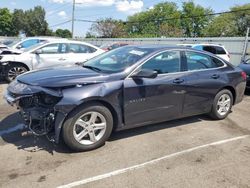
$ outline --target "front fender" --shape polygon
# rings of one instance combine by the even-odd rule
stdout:
[[[117,120],[117,126],[123,126],[123,118],[122,114],[123,110],[122,106],[123,102],[122,96],[123,86],[123,80],[111,82],[92,84],[84,85],[80,86],[76,86],[69,88],[63,89],[62,93],[63,97],[59,103],[54,107],[57,112],[55,123],[55,139],[57,143],[59,142],[60,134],[63,124],[69,113],[79,106],[89,102],[96,101],[100,102],[104,104],[108,104],[116,114]]]

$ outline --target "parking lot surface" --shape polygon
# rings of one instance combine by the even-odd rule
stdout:
[[[49,142],[46,138],[40,137],[35,137],[27,133],[20,118],[16,109],[6,104],[2,98],[3,93],[7,84],[0,84],[0,156],[0,187],[17,187],[21,188],[32,187],[125,187],[220,187],[237,187],[246,188],[250,186],[250,94],[246,93],[244,101],[233,108],[231,113],[225,120],[219,121],[213,121],[204,115],[147,126],[116,133],[113,134],[105,146],[93,151],[80,153],[73,153],[62,143],[58,145]]]

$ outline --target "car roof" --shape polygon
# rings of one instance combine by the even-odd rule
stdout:
[[[60,40],[65,40],[65,41],[69,39],[63,38],[61,38],[57,37],[59,38],[55,37],[27,37],[22,39],[21,40],[21,41],[25,41],[31,39],[47,40],[49,41]]]
[[[124,47],[128,47],[131,46],[143,49],[149,49],[153,51],[155,51],[167,49],[191,49],[184,46],[172,45],[163,45],[159,44],[161,45],[157,44],[159,45],[153,44],[149,44],[151,45],[129,45]]]
[[[215,46],[224,47],[222,45],[218,44],[212,44],[206,43],[203,43],[199,44],[193,44],[193,46],[199,46],[197,45],[202,46]]]
[[[223,45],[219,44],[205,43],[192,43],[194,44],[188,43],[185,43],[181,44],[176,44],[179,46],[193,46],[191,47],[198,46],[214,46],[225,47]]]

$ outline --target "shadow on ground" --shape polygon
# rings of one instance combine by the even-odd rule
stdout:
[[[23,125],[23,121],[18,113],[15,113],[8,116],[0,122],[0,141],[0,145],[5,145],[6,143],[10,143],[16,146],[17,149],[24,150],[28,152],[36,152],[42,150],[46,151],[52,154],[55,152],[62,153],[72,153],[72,151],[66,147],[62,141],[58,144],[49,141],[45,136],[39,137],[33,135],[28,132],[28,128],[24,127],[13,132],[5,134],[1,134],[1,132],[14,128],[20,125]],[[204,120],[210,120],[205,116],[196,116],[194,117],[186,118],[178,120],[162,123],[149,125],[137,128],[112,133],[111,138],[107,141],[112,142],[121,139],[135,136],[156,131],[168,128],[186,125],[192,123]],[[2,144],[1,142],[2,138]]]
[[[6,82],[1,76],[0,79],[0,85],[3,84],[7,84],[7,80]]]

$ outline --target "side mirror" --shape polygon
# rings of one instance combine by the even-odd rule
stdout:
[[[20,44],[16,46],[17,49],[21,49],[22,47],[22,45]]]
[[[35,52],[36,55],[42,54],[42,50],[41,49],[37,49]]]
[[[142,78],[156,78],[158,74],[157,71],[150,70],[146,69],[141,69],[140,71],[136,72],[134,72],[131,76],[131,78],[135,79]]]

